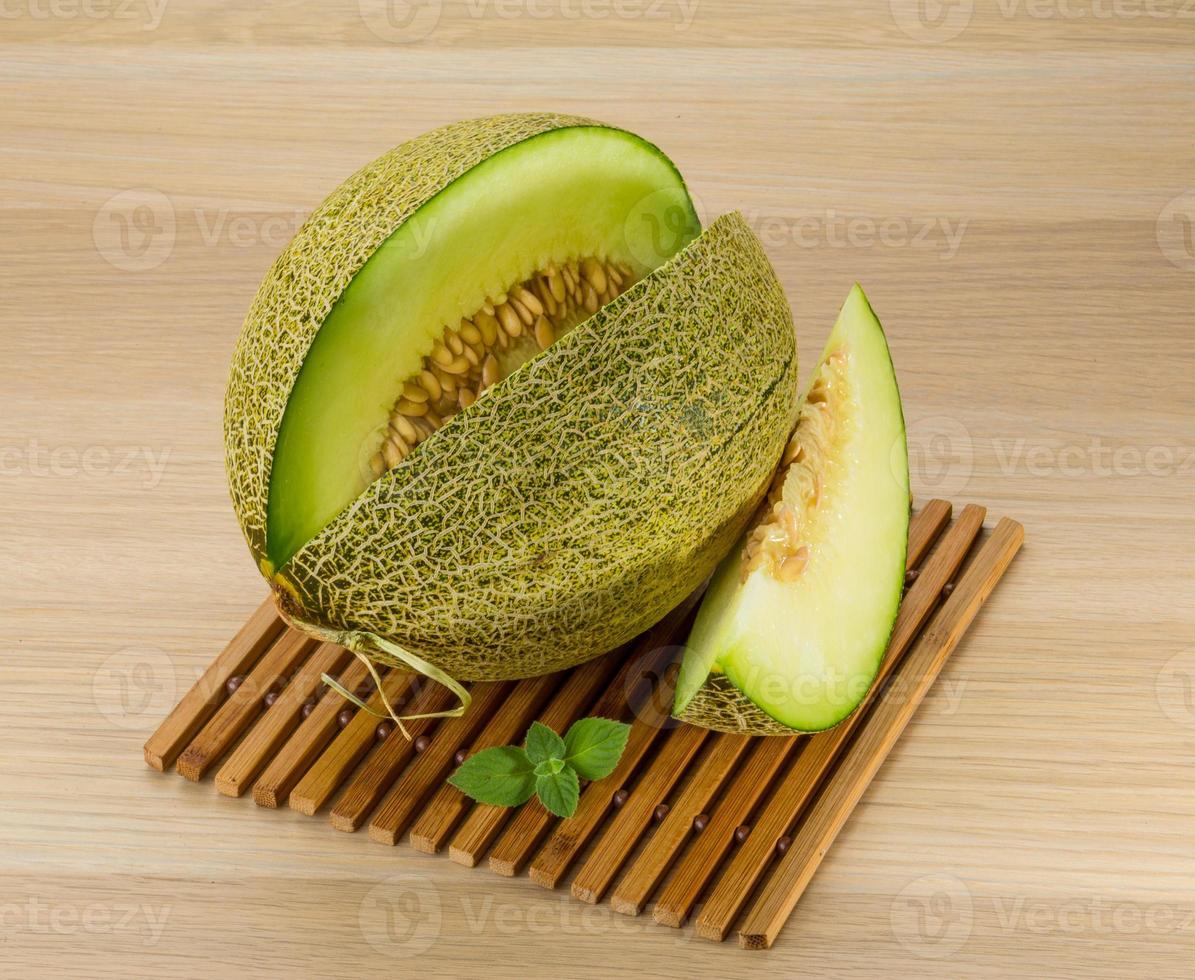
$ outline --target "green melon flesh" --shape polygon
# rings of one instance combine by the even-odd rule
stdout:
[[[864,698],[883,657],[901,600],[908,532],[909,488],[904,425],[899,394],[884,334],[862,290],[856,285],[844,304],[806,397],[785,460],[801,447],[795,461],[779,473],[758,523],[720,565],[696,620],[678,678],[674,711],[680,719],[719,730],[768,734],[823,730],[843,720]],[[791,518],[776,519],[777,507],[785,507]]]
[[[445,327],[473,314],[487,300],[549,265],[594,255],[632,265],[636,279],[655,268],[694,239],[701,229],[681,178],[668,159],[651,144],[627,132],[595,125],[572,125],[531,136],[485,158],[426,201],[377,248],[346,285],[312,341],[287,402],[273,455],[266,523],[267,571],[280,569],[368,487],[369,474],[362,462],[376,450],[401,382],[414,373]]]

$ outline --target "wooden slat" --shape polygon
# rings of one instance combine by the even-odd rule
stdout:
[[[774,778],[801,740],[798,736],[757,738],[744,765],[737,773],[712,815],[705,831],[693,841],[677,862],[675,869],[655,901],[653,916],[657,923],[674,927],[683,925],[702,891],[732,846],[736,828],[745,821]]]
[[[950,520],[953,506],[948,502],[940,499],[932,499],[911,517],[909,529],[906,562],[907,570],[916,567]]]
[[[316,645],[315,641],[294,630],[287,630],[280,635],[237,689],[209,720],[178,758],[176,770],[188,780],[199,781],[264,709],[263,698],[273,685],[292,674],[300,663],[307,658]]]
[[[472,704],[463,716],[446,720],[438,726],[428,746],[398,779],[384,799],[369,824],[369,837],[380,843],[395,845],[426,799],[444,779],[452,766],[455,753],[471,740],[496,711],[500,710],[512,688],[511,682],[483,682],[472,686]]]
[[[521,743],[536,711],[559,682],[559,676],[546,675],[518,682],[504,704],[489,720],[467,751],[468,757],[489,747]],[[415,849],[428,853],[437,853],[462,817],[472,805],[472,801],[454,786],[445,782],[435,792],[412,826],[409,836],[410,843]]]
[[[665,801],[669,793],[703,745],[710,732],[688,725],[682,725],[670,733],[663,745],[634,785],[626,799],[596,843],[592,854],[579,871],[570,888],[573,896],[590,904],[599,902],[609,885],[652,822],[656,808]]]
[[[791,769],[784,776],[758,814],[750,834],[720,876],[696,921],[696,931],[701,937],[720,940],[725,937],[739,911],[773,858],[776,844],[807,805],[823,779],[866,713],[867,707],[896,668],[912,640],[938,601],[942,590],[959,569],[982,527],[984,508],[971,505],[965,508],[930,555],[903,601],[888,651],[866,701],[854,714],[834,728],[811,737]]]
[[[342,647],[326,643],[320,645],[300,669],[294,680],[289,683],[271,706],[235,749],[217,772],[214,781],[217,791],[224,795],[238,797],[243,794],[253,780],[300,722],[303,703],[321,687],[321,674],[336,675],[351,655]]]
[[[901,697],[879,699],[788,850],[746,916],[739,933],[740,945],[751,950],[770,947],[838,834],[970,624],[1017,553],[1023,541],[1023,528],[1016,522],[1004,518],[956,585],[955,589],[903,661],[899,675],[903,681]]]
[[[144,745],[144,756],[148,766],[163,772],[169,767],[216,711],[224,699],[227,680],[247,673],[282,631],[284,624],[277,614],[272,598],[267,597],[221,653],[217,656]]]
[[[393,733],[369,757],[330,811],[330,822],[335,829],[352,833],[364,824],[373,810],[414,755],[416,741],[435,727],[438,719],[422,718],[405,723],[409,739],[398,733]],[[415,715],[442,711],[452,706],[457,699],[452,691],[435,682],[423,682],[422,688],[403,709],[405,713]]]
[[[629,697],[637,693],[637,677],[650,667],[649,660],[653,651],[661,651],[678,642],[684,634],[701,593],[697,591],[653,628],[637,643],[633,654],[623,666],[607,691],[592,708],[592,715],[620,719],[625,713]],[[534,798],[522,806],[506,828],[490,856],[489,867],[497,873],[508,877],[519,873],[556,819]]]
[[[571,723],[580,717],[618,666],[626,651],[616,651],[579,666],[570,672],[565,683],[537,720],[562,735]],[[476,803],[462,824],[448,847],[451,860],[472,868],[500,832],[512,814],[511,808]]]
[[[275,808],[286,802],[292,789],[324,750],[339,730],[337,720],[338,713],[350,703],[330,688],[320,698],[308,718],[302,721],[297,729],[266,768],[253,787],[253,799],[259,806]],[[365,665],[353,658],[343,672],[334,676],[346,690],[355,691],[369,676]]]
[[[684,786],[665,818],[616,887],[611,897],[611,906],[615,911],[629,915],[638,915],[692,833],[694,819],[705,811],[714,796],[751,745],[751,737],[739,734],[718,733],[704,753],[700,765],[686,773]]]
[[[376,729],[380,719],[368,711],[356,709],[356,713],[349,723],[336,737],[291,792],[288,802],[290,808],[310,816],[315,814],[333,795],[356,766],[376,743]],[[416,675],[396,670],[382,674],[382,691],[375,691],[365,703],[376,712],[384,711],[383,695],[393,705],[401,704],[415,681]]]

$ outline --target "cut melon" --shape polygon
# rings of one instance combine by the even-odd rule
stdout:
[[[673,713],[689,723],[724,731],[772,734],[824,730],[845,718],[863,699],[881,663],[900,603],[905,570],[909,512],[909,485],[904,423],[896,380],[884,334],[862,290],[856,285],[844,304],[800,408],[798,420],[767,499],[755,523],[721,565],[700,608],[678,676]]]
[[[652,624],[702,582],[750,520],[784,446],[795,396],[795,341],[786,300],[762,249],[740,215],[724,215],[702,233],[684,184],[670,160],[642,138],[586,119],[539,114],[495,117],[448,126],[403,145],[352,177],[314,213],[266,277],[247,319],[234,359],[225,412],[226,457],[234,504],[249,546],[289,619],[314,630],[365,631],[396,643],[461,679],[526,677],[569,666],[618,646]]]
[[[417,445],[430,414],[435,429],[461,408],[461,390],[480,394],[482,361],[492,353],[495,381],[690,242],[701,231],[679,173],[654,146],[627,132],[600,126],[571,126],[543,132],[491,155],[426,202],[373,253],[348,284],[315,336],[289,398],[274,454],[267,522],[267,554],[277,569],[363,491],[369,479],[389,469]],[[404,387],[418,398],[432,388],[431,408],[409,399],[406,426],[396,408]],[[385,429],[391,417],[402,427],[395,440]]]

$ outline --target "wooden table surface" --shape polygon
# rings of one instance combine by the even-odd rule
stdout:
[[[434,977],[1189,976],[1195,949],[1195,319],[1195,6],[1188,0],[771,0],[481,0],[414,3],[344,0],[11,0],[0,19],[0,221],[0,626],[0,974],[25,977],[420,975]],[[741,208],[766,244],[793,305],[807,371],[852,280],[862,281],[887,327],[906,405],[916,494],[985,504],[1026,524],[1026,546],[841,836],[773,951],[755,954],[583,905],[532,885],[332,832],[318,820],[261,809],[144,768],[141,742],[264,594],[229,507],[222,468],[221,398],[234,338],[261,275],[306,214],[347,174],[397,142],[462,116],[544,107],[593,115],[641,132],[671,153],[709,216]]]

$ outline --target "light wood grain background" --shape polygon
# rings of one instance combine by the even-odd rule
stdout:
[[[993,976],[1189,976],[1195,951],[1195,424],[1195,3],[1181,0],[814,0],[803,2],[492,0],[415,4],[316,0],[263,4],[240,0],[6,0],[0,20],[0,296],[0,973],[7,976],[482,976],[505,977]],[[263,591],[227,505],[219,424],[226,366],[241,319],[262,274],[299,222],[345,175],[397,142],[462,116],[544,107],[594,115],[646,134],[673,155],[709,215],[742,208],[764,240],[792,301],[807,369],[853,279],[863,282],[887,327],[906,403],[916,492],[982,503],[1027,525],[1027,545],[826,861],[774,950],[752,955],[440,860],[332,833],[317,820],[266,811],[143,768],[139,746],[172,702],[260,600]]]

